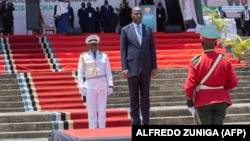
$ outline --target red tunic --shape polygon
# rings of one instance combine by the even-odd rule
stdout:
[[[193,99],[194,97],[194,106],[195,108],[216,103],[227,102],[230,106],[232,103],[231,98],[229,92],[229,90],[237,86],[238,84],[238,79],[236,73],[229,60],[228,60],[223,57],[220,61],[217,66],[206,81],[205,80],[204,85],[211,87],[218,87],[223,85],[224,89],[203,89],[196,93],[195,94],[195,89],[202,79],[207,73],[212,66],[216,59],[219,54],[213,51],[212,52],[208,52],[201,55],[199,59],[199,63],[195,64],[191,62],[189,66],[188,76],[187,76],[184,88],[187,99]]]

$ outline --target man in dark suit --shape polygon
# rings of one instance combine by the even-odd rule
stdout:
[[[14,23],[13,21],[14,19],[13,12],[15,9],[14,10],[14,6],[10,1],[6,1],[4,5],[1,7],[0,12],[0,13],[2,17],[4,31],[3,29],[3,35],[13,35],[13,27]]]
[[[98,18],[97,20],[97,15],[95,10],[92,6],[90,2],[87,3],[87,8],[85,10],[83,14],[83,19],[84,23],[85,33],[96,33],[96,25]]]
[[[104,34],[105,33],[111,33],[113,31],[112,28],[113,23],[112,19],[113,21],[113,15],[114,9],[110,4],[109,6],[108,0],[104,0],[104,5],[101,6],[101,14],[103,25]]]
[[[73,28],[74,28],[74,18],[75,20],[74,15],[74,11],[72,6],[71,8],[70,1],[68,1],[69,5],[69,12],[68,10],[69,14],[70,27]]]
[[[245,36],[247,35],[250,36],[250,11],[248,9],[248,5],[246,5],[245,4],[244,9],[241,13],[241,21],[242,31],[242,35]]]
[[[122,28],[120,38],[120,45],[121,59],[122,73],[125,78],[127,78],[130,98],[130,113],[132,120],[132,125],[147,125],[150,123],[149,119],[149,115],[150,103],[149,94],[151,78],[156,77],[157,71],[157,62],[155,44],[152,29],[146,25],[142,24],[142,9],[139,7],[133,7],[131,15],[133,21],[126,26]],[[142,121],[140,118],[140,113],[142,117]]]
[[[122,28],[132,22],[131,14],[132,8],[130,8],[127,2],[124,4],[124,8],[121,9],[119,19],[120,23],[120,27]],[[119,32],[120,34],[120,29]]]
[[[219,8],[216,10],[216,12],[219,16],[221,18],[227,18],[226,12],[223,10],[221,5],[217,7]]]
[[[158,2],[158,6],[156,10],[157,24],[157,32],[164,32],[165,28],[166,20],[165,8],[163,7],[161,2]]]
[[[85,30],[84,25],[84,18],[83,14],[85,10],[86,5],[85,4],[83,1],[81,4],[81,8],[78,9],[78,11],[77,15],[78,13],[79,23],[82,30],[82,32],[83,34]]]

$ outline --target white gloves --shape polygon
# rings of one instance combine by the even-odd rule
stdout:
[[[108,96],[112,94],[113,92],[113,88],[110,88],[109,86],[107,93],[108,91]]]
[[[87,92],[86,88],[80,88],[80,92],[82,96],[86,96]]]
[[[194,117],[195,113],[195,111],[194,107],[188,107],[189,112],[193,115],[191,116]]]

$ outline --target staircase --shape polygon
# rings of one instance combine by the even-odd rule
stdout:
[[[85,105],[83,97],[81,97],[77,87],[75,67],[75,62],[78,58],[79,51],[81,51],[82,45],[76,53],[62,51],[54,49],[54,51],[57,61],[54,62],[49,60],[54,60],[49,53],[48,45],[53,46],[52,41],[59,40],[55,37],[50,42],[51,44],[39,41],[40,45],[46,45],[46,52],[42,51],[43,57],[38,51],[35,53],[28,53],[31,61],[33,56],[37,55],[41,59],[40,62],[46,69],[40,72],[31,63],[22,69],[21,61],[16,61],[18,60],[16,56],[21,56],[20,52],[14,55],[16,58],[11,60],[15,60],[11,65],[7,65],[5,59],[5,65],[0,76],[0,140],[8,139],[33,138],[47,138],[52,130],[70,130],[83,128],[87,128],[87,122]],[[150,114],[151,124],[168,125],[166,124],[179,125],[188,125],[193,124],[193,119],[185,104],[184,84],[187,73],[187,68],[183,67],[175,68],[161,67],[156,78],[152,80],[150,93],[151,105]],[[231,91],[231,96],[233,100],[233,105],[228,109],[225,124],[249,124],[250,114],[250,67],[235,63],[235,68],[239,78],[239,86]],[[112,72],[114,80],[114,94],[108,97],[107,114],[107,127],[130,126],[129,111],[129,99],[127,83],[118,69],[114,69]],[[58,60],[63,59],[64,55],[72,57],[71,61],[62,63]],[[160,49],[161,36],[157,35],[159,46]],[[19,69],[12,68],[6,66],[18,66],[19,63]],[[41,57],[48,61],[43,64]],[[4,52],[1,56],[7,56],[8,52]],[[161,54],[159,58],[169,57]],[[159,54],[165,51],[158,49]],[[116,56],[112,56],[115,60],[119,61]],[[120,68],[114,65],[117,62],[112,62],[115,68]],[[111,54],[119,50],[107,52]],[[30,72],[24,69],[26,68],[33,70]],[[113,45],[118,45],[114,41]],[[71,37],[75,39],[80,37]],[[105,42],[102,45],[109,44]],[[57,37],[60,39],[65,37]],[[58,41],[58,45],[62,46]],[[189,60],[188,56],[185,60]],[[1,51],[5,50],[2,47]],[[59,104],[64,102],[66,104]]]

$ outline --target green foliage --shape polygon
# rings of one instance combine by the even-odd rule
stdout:
[[[222,35],[224,32],[224,35],[227,35],[228,31],[228,25],[226,19],[222,18],[220,18],[218,14],[216,12],[212,12],[214,13],[208,14],[209,18],[212,22],[212,24]]]
[[[222,43],[223,48],[224,47],[232,47],[232,51],[235,56],[241,60],[242,60],[242,59],[244,55],[245,54],[250,52],[250,38],[244,40],[237,34],[236,33],[235,38],[226,40]]]

